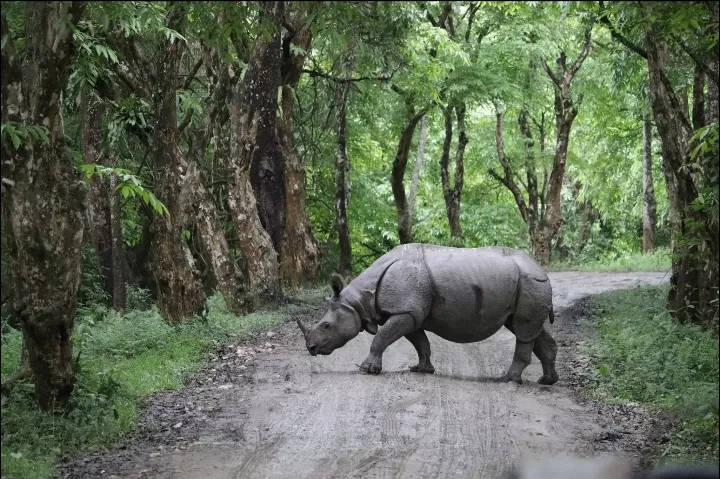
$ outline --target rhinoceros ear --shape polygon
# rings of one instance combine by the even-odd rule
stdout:
[[[340,294],[344,287],[343,281],[341,277],[337,274],[333,274],[330,283],[333,293],[333,300],[339,299]]]

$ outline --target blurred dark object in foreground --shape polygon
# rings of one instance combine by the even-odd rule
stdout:
[[[634,471],[630,463],[622,459],[610,457],[604,457],[593,459],[586,459],[566,457],[557,457],[541,461],[528,462],[516,467],[505,475],[503,479],[720,479],[720,469],[717,465],[711,466],[677,465],[663,467],[653,471],[638,472]]]

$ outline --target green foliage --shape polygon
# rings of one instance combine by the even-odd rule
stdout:
[[[99,266],[99,261],[94,247],[87,243],[84,243],[81,250],[82,258],[82,269],[81,282],[78,289],[77,298],[77,306],[79,313],[88,308],[94,309],[99,306],[109,306],[109,302],[110,298],[103,287]]]
[[[718,422],[718,338],[694,325],[681,324],[672,318],[666,310],[667,286],[618,291],[599,295],[594,300],[599,316],[596,336],[589,350],[595,363],[605,371],[594,377],[594,393],[602,399],[625,402],[633,401],[677,413],[683,421],[669,443],[661,448],[660,455],[664,457],[686,456],[716,460],[719,451]]]
[[[52,467],[57,460],[83,452],[101,451],[128,433],[138,420],[145,399],[155,392],[180,387],[186,377],[202,365],[205,351],[220,344],[249,339],[252,335],[286,321],[288,315],[308,311],[308,305],[317,304],[327,293],[326,288],[297,292],[296,304],[284,306],[274,312],[259,312],[239,318],[228,311],[221,296],[215,295],[209,299],[210,312],[206,321],[194,320],[174,327],[164,321],[157,310],[132,311],[123,316],[113,312],[104,312],[86,317],[77,323],[73,337],[76,353],[80,353],[78,379],[72,401],[73,409],[68,413],[45,414],[34,408],[33,388],[29,381],[18,383],[8,395],[2,397],[2,477],[37,479],[54,477]],[[19,364],[21,340],[20,332],[14,330],[2,335],[2,379],[12,375]]]
[[[96,174],[101,178],[108,175],[116,175],[120,181],[119,181],[115,189],[121,192],[123,198],[139,198],[148,205],[152,207],[155,212],[160,215],[169,215],[167,208],[155,197],[153,193],[146,189],[138,178],[130,172],[121,168],[117,168],[105,167],[100,165],[85,163],[80,166],[81,171],[85,174],[88,181]]]
[[[49,142],[48,135],[48,129],[42,125],[25,125],[11,121],[1,124],[0,137],[3,143],[10,141],[14,149],[19,149],[24,143],[35,141],[41,141],[45,143]]]

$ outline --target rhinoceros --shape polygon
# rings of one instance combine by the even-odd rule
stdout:
[[[434,373],[426,330],[450,342],[463,343],[479,342],[493,335],[504,326],[515,335],[516,343],[512,364],[502,379],[522,384],[521,376],[534,353],[542,363],[543,373],[538,382],[542,384],[554,384],[559,379],[555,369],[557,345],[544,326],[545,320],[554,321],[551,284],[545,271],[527,253],[506,247],[460,248],[415,243],[398,246],[382,256],[345,287],[341,278],[334,274],[330,283],[332,294],[327,312],[321,320],[311,328],[296,320],[306,339],[306,347],[311,355],[329,355],[365,330],[374,336],[368,356],[360,367],[363,372],[377,374],[382,371],[382,356],[386,348],[404,336],[417,350],[419,362],[409,370],[420,373]]]

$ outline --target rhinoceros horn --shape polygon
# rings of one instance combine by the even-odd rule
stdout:
[[[296,321],[304,336],[305,337],[307,337],[309,330],[309,328],[305,325],[303,323],[299,318],[296,318]]]

